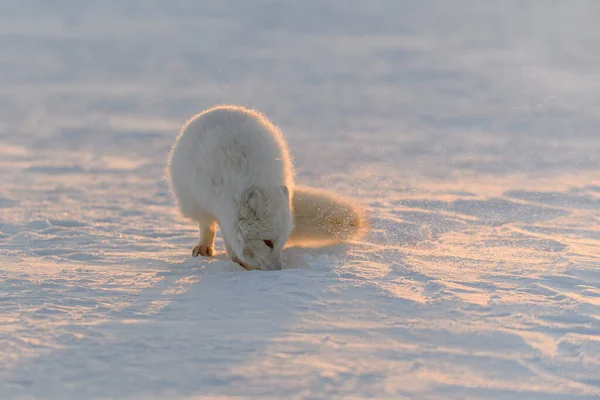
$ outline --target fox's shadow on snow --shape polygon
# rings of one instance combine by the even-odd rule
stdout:
[[[231,391],[232,384],[243,382],[246,377],[236,372],[266,352],[269,344],[290,330],[296,317],[310,309],[319,292],[332,283],[332,279],[322,279],[323,268],[328,269],[330,265],[318,264],[319,278],[305,272],[320,255],[334,253],[341,256],[346,246],[339,245],[320,249],[292,248],[284,250],[284,258],[287,263],[283,271],[247,271],[229,260],[222,251],[210,259],[186,257],[182,262],[165,262],[157,273],[155,284],[141,291],[127,307],[113,312],[109,321],[95,326],[73,326],[83,337],[72,344],[27,361],[14,370],[16,376],[33,376],[35,380],[19,382],[6,378],[7,384],[20,387],[27,386],[29,394],[42,397],[80,398],[89,395],[112,398],[143,395],[144,388],[160,388],[159,392],[145,393],[149,395],[160,395],[168,392],[186,395],[204,394],[207,388]],[[66,374],[75,377],[72,385],[66,387],[60,383]],[[99,374],[106,385],[94,385]],[[312,286],[310,292],[301,288],[306,285]]]

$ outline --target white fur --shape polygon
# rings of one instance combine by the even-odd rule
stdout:
[[[183,215],[198,222],[200,231],[198,246],[194,247],[193,255],[211,256],[214,251],[214,237],[217,224],[221,229],[227,252],[231,259],[250,269],[276,270],[282,268],[282,250],[292,230],[292,211],[291,202],[294,186],[293,170],[288,149],[279,130],[260,113],[237,106],[217,106],[195,116],[184,126],[173,148],[169,158],[170,183]],[[273,242],[273,250],[266,244],[265,240]]]

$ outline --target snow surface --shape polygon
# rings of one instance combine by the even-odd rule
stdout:
[[[600,391],[600,49],[600,2],[501,2],[361,0],[304,1],[170,1],[144,0],[80,2],[2,0],[0,8],[0,399],[191,399],[217,396],[245,398],[543,399],[598,398]],[[368,207],[373,229],[363,242],[319,249],[287,249],[285,271],[248,273],[219,255],[213,261],[190,258],[196,228],[178,215],[163,176],[167,152],[183,122],[196,112],[221,102],[257,107],[283,128],[295,157],[299,182],[353,196]]]

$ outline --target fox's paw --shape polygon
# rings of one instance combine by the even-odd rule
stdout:
[[[210,257],[214,255],[214,251],[213,247],[211,247],[204,245],[198,245],[193,248],[192,252],[192,256],[195,257],[201,256],[206,257]]]

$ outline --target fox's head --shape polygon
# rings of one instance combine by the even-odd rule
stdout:
[[[282,270],[282,250],[290,235],[293,227],[290,193],[286,186],[271,186],[269,187],[251,187],[242,194],[239,204],[239,219],[236,229],[234,242],[232,245],[238,259],[247,267],[265,270]]]

